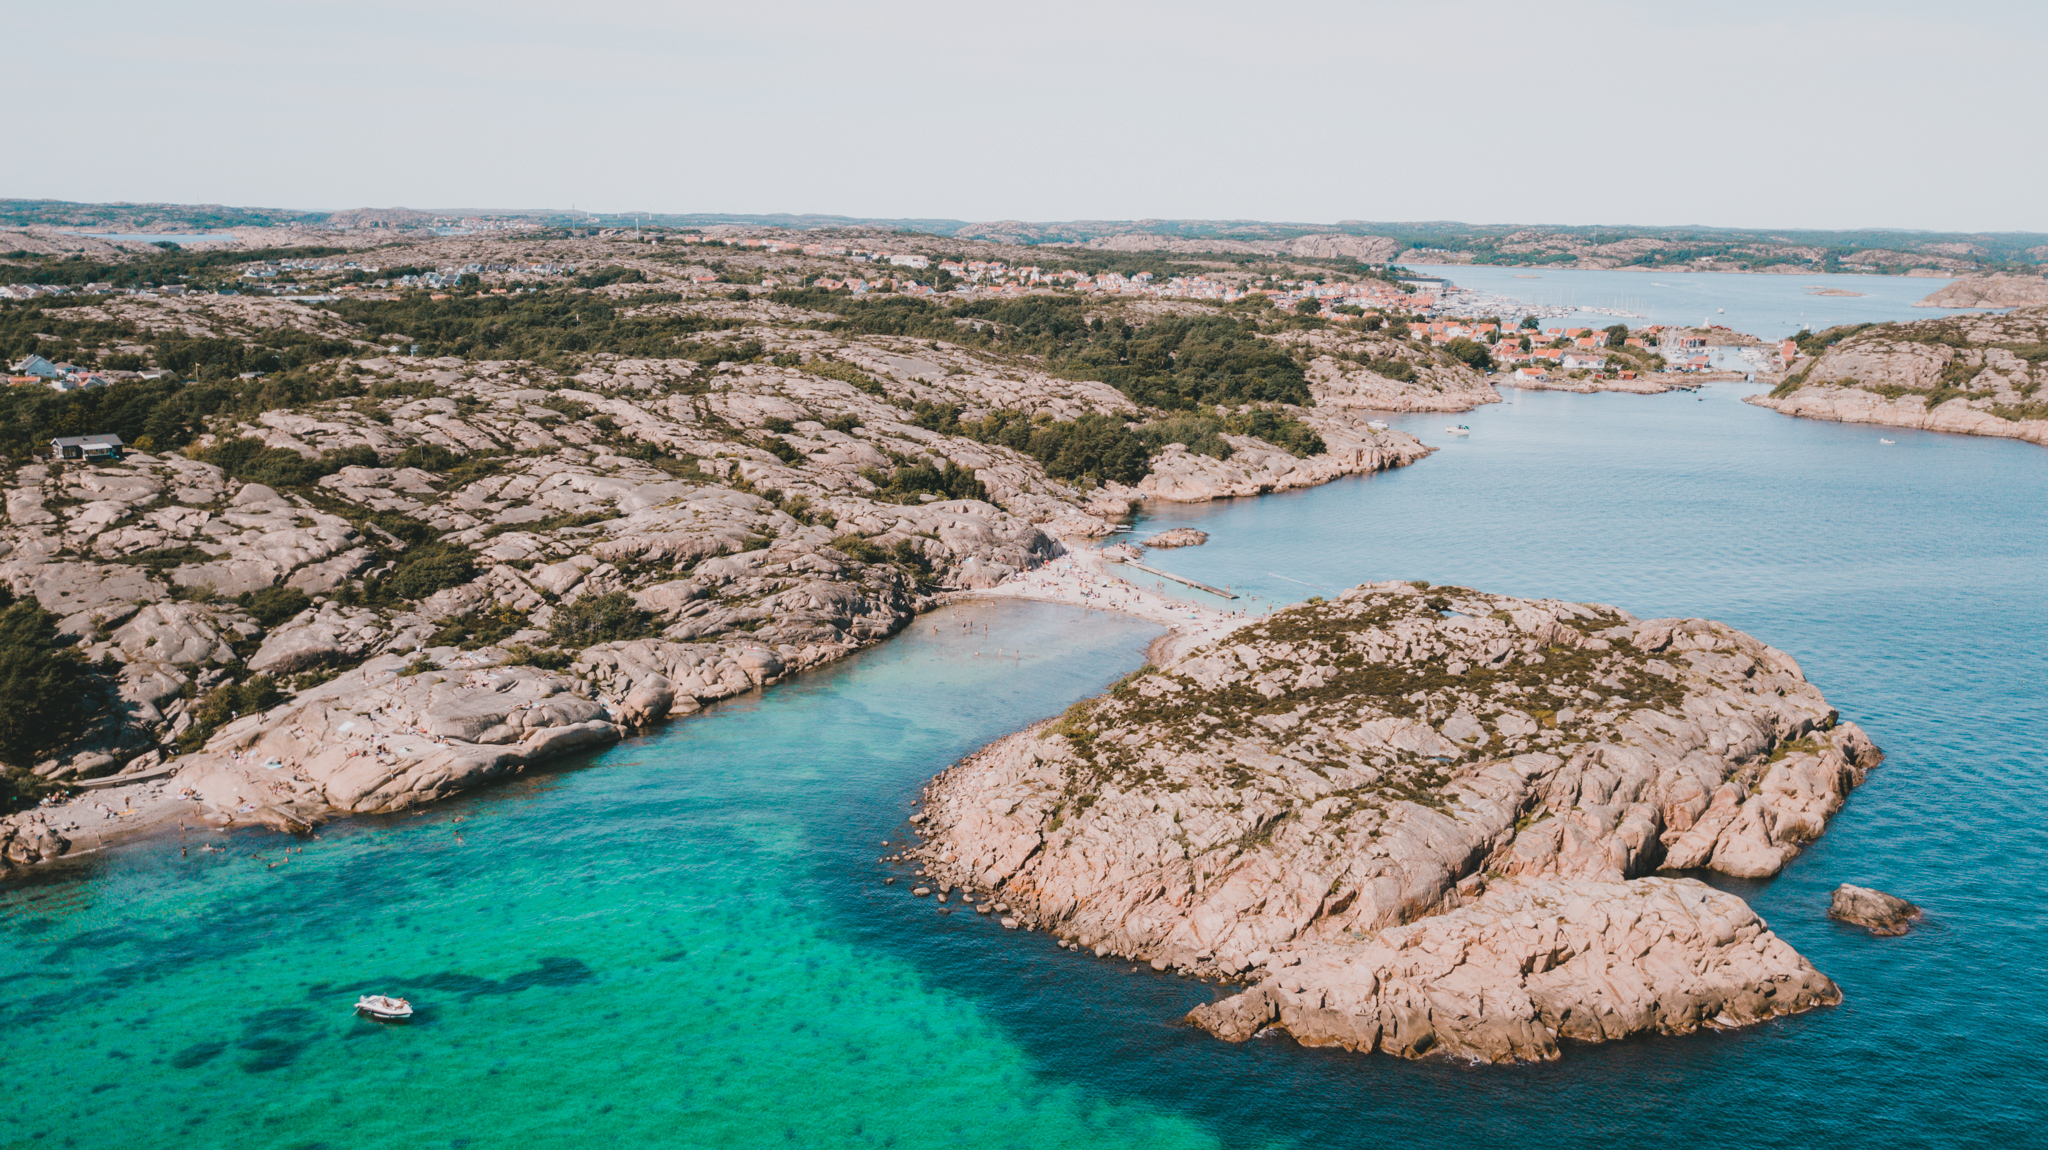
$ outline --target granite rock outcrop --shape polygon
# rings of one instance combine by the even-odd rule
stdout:
[[[1788,655],[1721,624],[1695,619],[1638,620],[1615,608],[1395,583],[1364,585],[1330,602],[1290,608],[1137,674],[1057,720],[999,741],[945,772],[928,788],[920,855],[931,874],[999,897],[1027,919],[1101,953],[1254,984],[1243,1001],[1198,1011],[1194,1019],[1232,1037],[1275,1023],[1304,1041],[1492,1060],[1556,1057],[1558,1040],[1738,1025],[1835,1001],[1839,992],[1732,897],[1658,872],[1704,869],[1747,878],[1775,874],[1814,837],[1881,756],[1854,724],[1841,721]]]
[[[1961,308],[2016,308],[2048,305],[2048,279],[2040,276],[1990,275],[1986,276],[1967,276],[1953,280],[1916,303],[1916,307]]]
[[[1430,450],[1345,408],[1273,406],[1284,426],[1306,424],[1326,448],[1303,458],[1252,436],[1232,436],[1223,461],[1167,443],[1136,485],[1100,482],[973,430],[997,414],[1031,428],[1086,418],[1136,426],[1161,416],[1107,383],[1052,370],[1041,354],[844,329],[830,312],[703,282],[668,261],[641,260],[634,269],[666,290],[549,287],[641,321],[720,336],[536,360],[400,354],[417,336],[367,329],[343,307],[245,296],[109,296],[68,312],[135,337],[259,345],[281,332],[324,348],[296,352],[292,389],[265,391],[260,372],[242,376],[236,403],[154,423],[119,460],[19,461],[5,468],[0,581],[46,608],[92,670],[86,737],[43,754],[14,804],[86,782],[212,777],[226,754],[227,795],[294,777],[287,821],[424,802],[566,751],[564,739],[471,742],[479,732],[433,731],[442,760],[379,774],[364,752],[338,767],[302,741],[327,728],[306,707],[341,708],[420,717],[485,688],[427,680],[491,667],[548,667],[603,711],[581,720],[618,732],[673,717],[880,641],[952,592],[993,587],[1060,554],[1063,539],[1107,536],[1138,499],[1201,500],[1292,488],[1414,462]],[[147,359],[153,346],[141,341],[100,349],[108,357]],[[836,308],[860,301],[818,292],[803,300]],[[114,388],[144,387],[142,373],[115,373]],[[362,717],[351,730],[404,736]],[[1142,324],[1150,312],[1104,301]],[[267,755],[251,775],[235,756]]]
[[[1958,316],[1896,324],[1857,325],[1820,332],[1818,352],[1795,359],[1783,381],[1767,395],[1746,397],[1747,402],[1794,416],[2017,439],[2048,446],[2048,404],[2039,395],[2048,370],[2048,307],[2035,306],[2000,315]]]
[[[1828,913],[1830,918],[1864,927],[1879,936],[1905,935],[1912,925],[1924,917],[1922,910],[1910,902],[1877,890],[1843,883],[1833,892]]]

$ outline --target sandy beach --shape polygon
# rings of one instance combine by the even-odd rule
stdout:
[[[1094,543],[1067,540],[1066,553],[1036,569],[1010,577],[993,588],[964,593],[960,598],[1011,598],[1071,604],[1097,610],[1114,611],[1159,624],[1170,629],[1148,652],[1155,662],[1174,653],[1222,637],[1256,617],[1249,605],[1236,611],[1223,611],[1175,597],[1157,588],[1163,581],[1109,560]],[[1133,579],[1154,583],[1151,589]]]

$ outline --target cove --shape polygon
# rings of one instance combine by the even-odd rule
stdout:
[[[1843,1007],[1740,1032],[1572,1049],[1555,1065],[1486,1069],[1303,1049],[1281,1038],[1231,1047],[1173,1022],[1217,989],[1076,955],[884,885],[883,840],[900,841],[917,786],[975,746],[1059,710],[1138,665],[1155,631],[1120,617],[1027,603],[967,603],[919,620],[883,647],[573,765],[411,815],[333,823],[308,843],[265,834],[191,836],[229,849],[180,857],[173,840],[0,893],[0,1053],[12,1088],[0,1105],[0,1146],[436,1146],[1372,1146],[1392,1141],[1544,1147],[1562,1143],[1931,1146],[2028,1142],[2048,1098],[2048,946],[2036,888],[2048,795],[2048,657],[2048,456],[2032,445],[1794,420],[1739,403],[1740,386],[1652,397],[1526,393],[1468,414],[1399,420],[1445,450],[1412,468],[1257,500],[1153,509],[1140,531],[1186,524],[1212,532],[1209,545],[1153,555],[1159,567],[1283,603],[1377,578],[1421,579],[1720,619],[1785,649],[1890,755],[1810,850],[1771,882],[1729,885],[1846,991]],[[1930,921],[1903,939],[1876,940],[1823,918],[1827,891],[1842,880],[1880,886],[1922,903]],[[415,1026],[383,1028],[349,1018],[347,1004],[367,989],[409,994],[423,1009]],[[1446,421],[1472,425],[1469,441],[1439,435]]]

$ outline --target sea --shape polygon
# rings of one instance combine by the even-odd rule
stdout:
[[[1820,331],[1839,324],[1914,321],[1958,314],[1977,314],[1981,309],[1924,308],[1914,305],[1951,281],[1940,278],[1855,274],[1767,274],[1458,265],[1406,265],[1416,272],[1449,280],[1459,288],[1556,312],[1544,324],[1649,325],[1722,326],[1774,342],[1805,329]]]
[[[1372,580],[1403,579],[1620,605],[1640,616],[1716,617],[1794,654],[1842,715],[1863,725],[1888,755],[1816,842],[1773,880],[1721,880],[1844,989],[1841,1006],[1738,1031],[1568,1047],[1557,1062],[1501,1068],[1303,1048],[1281,1035],[1230,1046],[1177,1021],[1227,988],[1060,950],[1050,938],[912,895],[894,852],[921,784],[980,745],[1062,709],[1141,664],[1155,628],[1125,617],[1050,604],[974,601],[926,615],[877,648],[602,752],[419,811],[331,822],[312,837],[192,829],[0,891],[0,1147],[1061,1147],[2039,1146],[2048,1099],[2048,916],[2040,890],[2048,848],[2048,454],[2031,444],[1794,419],[1741,403],[1748,384],[1655,396],[1520,392],[1468,414],[1395,417],[1441,451],[1409,468],[1261,498],[1148,509],[1133,534],[1186,525],[1211,533],[1206,546],[1152,553],[1152,564],[1242,595],[1230,605],[1261,612]],[[1848,881],[1916,901],[1928,917],[1904,938],[1877,938],[1824,917],[1830,890]],[[352,1017],[362,993],[407,995],[420,1010],[408,1026]]]

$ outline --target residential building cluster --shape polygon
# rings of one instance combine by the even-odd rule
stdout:
[[[1091,276],[1066,271],[1055,278],[1068,279],[1076,290],[1093,293],[1211,300],[1230,303],[1251,296],[1265,296],[1277,307],[1293,310],[1304,300],[1316,300],[1326,314],[1336,314],[1333,309],[1346,304],[1364,309],[1419,311],[1435,305],[1433,294],[1403,291],[1399,286],[1379,280],[1358,281],[1276,280],[1239,287],[1235,283],[1200,274],[1162,279],[1146,271],[1127,276],[1112,271]]]
[[[94,282],[81,285],[60,285],[26,284],[0,285],[0,299],[29,299],[45,296],[108,294],[136,295],[147,294],[182,295],[187,294],[188,286],[181,284],[172,284],[159,287],[118,287],[108,282]]]
[[[507,218],[476,216],[458,217],[435,217],[429,226],[435,229],[457,229],[470,232],[483,231],[517,231],[538,230],[544,226],[536,220],[521,218]]]
[[[11,366],[6,382],[10,386],[42,386],[60,392],[78,391],[109,385],[112,381],[99,373],[65,363],[54,363],[39,355],[29,355]],[[143,373],[149,377],[160,373]]]

